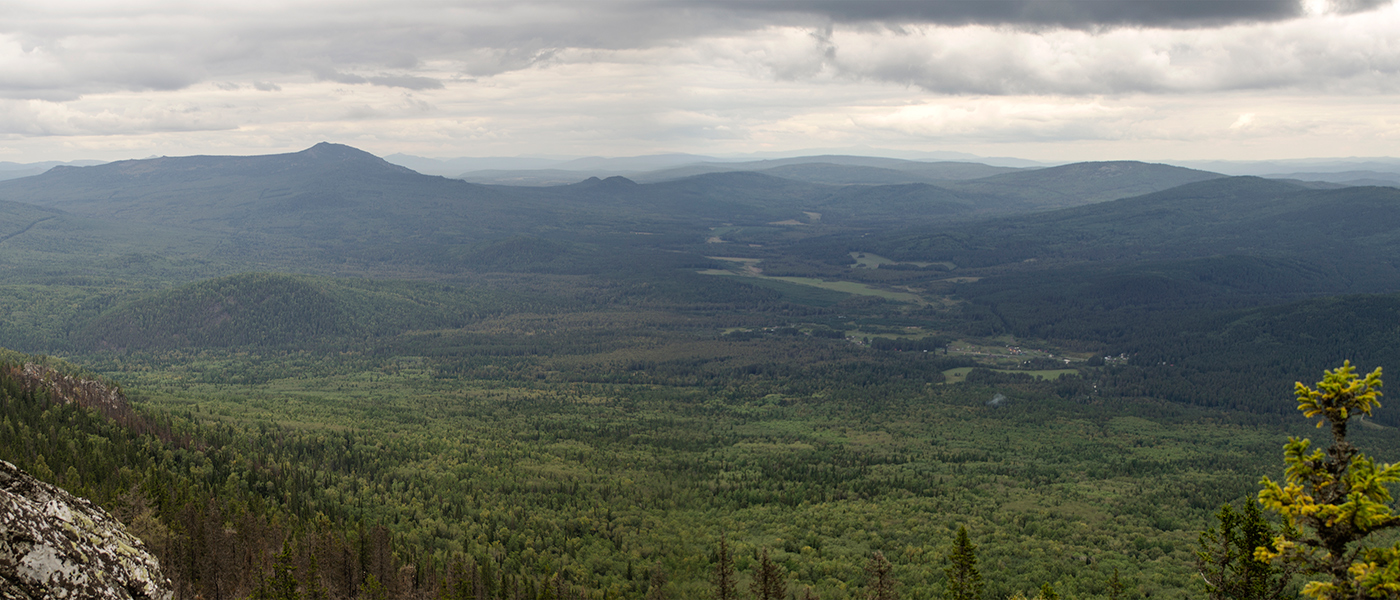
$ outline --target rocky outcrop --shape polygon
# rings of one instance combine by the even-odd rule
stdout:
[[[25,390],[32,392],[42,390],[47,391],[54,402],[75,403],[88,409],[97,410],[109,418],[121,421],[131,417],[132,411],[125,397],[117,386],[92,377],[83,377],[64,373],[48,365],[27,361],[20,365],[7,367],[8,374],[19,381]]]
[[[173,595],[169,581],[162,573],[156,558],[146,551],[142,541],[126,532],[122,525],[104,510],[85,499],[76,497],[57,487],[38,481],[8,462],[0,461],[0,600],[169,600]]]

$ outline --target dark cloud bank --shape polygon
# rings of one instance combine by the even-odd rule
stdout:
[[[1298,17],[1307,13],[1306,4],[1298,0],[917,0],[696,0],[695,5],[749,12],[797,13],[821,15],[839,22],[867,21],[915,23],[1053,26],[1077,28],[1107,26],[1185,27],[1224,25],[1232,23],[1274,21]],[[1392,0],[1334,0],[1326,4],[1331,12],[1346,14],[1366,11],[1390,4]]]

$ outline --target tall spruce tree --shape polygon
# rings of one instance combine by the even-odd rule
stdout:
[[[1286,597],[1286,590],[1292,578],[1291,570],[1280,568],[1255,557],[1255,549],[1273,544],[1274,529],[1264,518],[1257,503],[1252,499],[1248,499],[1242,512],[1237,512],[1228,504],[1224,505],[1217,514],[1218,526],[1207,529],[1199,538],[1196,566],[1206,585],[1208,597],[1212,600],[1268,600]]]
[[[1335,370],[1327,371],[1315,389],[1296,382],[1295,391],[1299,409],[1307,418],[1321,417],[1316,426],[1330,425],[1333,441],[1327,450],[1311,450],[1311,440],[1291,437],[1284,447],[1286,480],[1282,485],[1264,476],[1259,496],[1262,506],[1283,515],[1285,529],[1269,546],[1256,550],[1257,557],[1281,568],[1299,568],[1302,573],[1322,577],[1304,584],[1303,594],[1318,600],[1346,600],[1366,598],[1400,598],[1400,542],[1388,547],[1371,547],[1364,544],[1372,534],[1400,526],[1400,516],[1394,512],[1389,484],[1400,482],[1400,464],[1378,464],[1363,454],[1346,438],[1349,420],[1360,415],[1369,416],[1379,405],[1381,368],[1360,378],[1348,361]]]
[[[318,558],[313,550],[310,554],[309,562],[306,574],[305,591],[305,600],[329,600],[330,594],[323,581]]]
[[[1115,567],[1107,585],[1108,596],[1109,600],[1123,600],[1126,590],[1126,586],[1121,580],[1118,568]]]
[[[719,542],[719,546],[716,558],[715,573],[715,600],[737,600],[737,585],[736,576],[732,553],[727,542],[726,536],[722,534]]]
[[[359,590],[358,600],[388,600],[389,596],[388,591],[385,587],[373,573],[367,575]]]
[[[980,600],[983,593],[983,581],[977,567],[976,547],[971,543],[965,526],[960,526],[953,550],[949,556],[950,563],[945,571],[947,580],[945,596],[948,600]]]
[[[250,597],[255,600],[301,600],[291,554],[290,542],[284,542],[281,552],[275,557],[271,576],[265,578],[253,592]]]
[[[881,553],[876,551],[865,569],[867,580],[867,600],[896,600],[895,583],[892,572],[893,566]]]
[[[786,578],[785,570],[771,559],[769,550],[765,548],[761,553],[750,586],[754,600],[785,600],[787,595]]]
[[[669,597],[666,592],[665,587],[667,583],[667,577],[660,561],[658,560],[651,569],[648,590],[646,596],[646,600],[668,600]]]

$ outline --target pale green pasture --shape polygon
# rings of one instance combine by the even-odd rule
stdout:
[[[993,371],[1004,373],[1021,373],[1028,374],[1038,379],[1047,380],[1054,380],[1067,375],[1074,375],[1079,372],[1075,369],[1029,370],[991,369]],[[945,378],[945,383],[960,383],[966,380],[966,376],[975,367],[960,367],[943,371]]]
[[[783,281],[835,291],[860,295],[874,296],[900,302],[919,303],[924,303],[923,298],[913,293],[892,291],[875,288],[868,285],[854,282],[838,281],[826,281],[814,278],[798,277],[765,277],[763,278]]]
[[[868,285],[854,282],[838,281],[826,281],[819,279],[803,277],[777,277],[758,275],[750,273],[739,273],[734,271],[718,269],[705,269],[697,272],[706,275],[724,275],[749,277],[774,281],[780,281],[850,294],[880,297],[891,301],[922,304],[927,303],[921,296],[912,293],[887,290],[872,287]]]

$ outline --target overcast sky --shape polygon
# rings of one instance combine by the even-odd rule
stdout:
[[[631,155],[678,152],[720,155],[861,146],[902,150],[955,151],[1046,160],[1400,156],[1400,8],[1387,0],[471,0],[166,2],[141,0],[40,2],[0,0],[0,161],[140,158],[148,155],[257,154],[300,150],[322,140],[349,144],[380,155],[399,152],[424,156]]]

